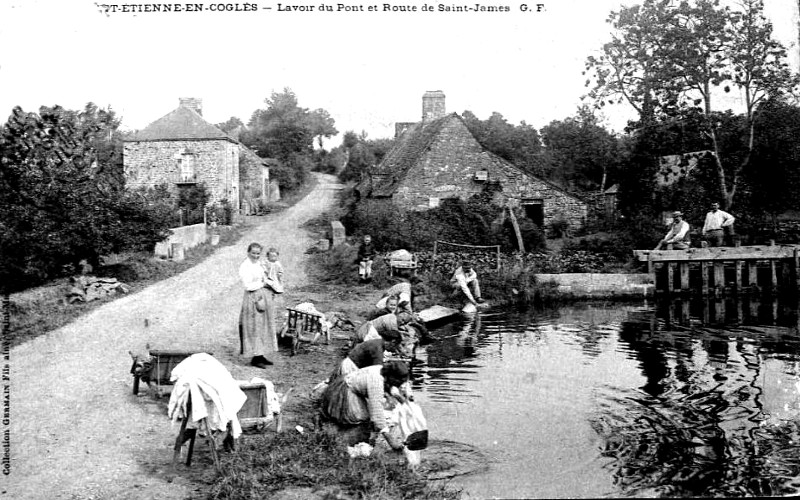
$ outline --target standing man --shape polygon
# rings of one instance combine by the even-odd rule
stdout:
[[[660,250],[668,244],[673,244],[673,249],[682,250],[688,249],[690,245],[689,232],[689,224],[683,220],[681,211],[675,211],[673,214],[673,222],[669,231],[656,247],[655,250]]]
[[[711,209],[706,216],[704,226],[702,230],[702,234],[710,247],[716,247],[723,246],[724,242],[724,228],[729,228],[729,232],[733,230],[732,226],[735,220],[732,215],[719,209],[719,204],[715,202],[711,204]]]

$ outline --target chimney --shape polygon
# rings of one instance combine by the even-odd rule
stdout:
[[[422,121],[426,122],[430,121],[446,116],[445,101],[445,94],[440,90],[436,91],[427,91],[423,96],[422,103],[423,101]]]
[[[198,98],[179,98],[179,106],[182,107],[188,108],[193,110],[202,116],[202,99]]]

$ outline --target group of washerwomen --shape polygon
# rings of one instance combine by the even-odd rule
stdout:
[[[321,398],[321,410],[324,417],[340,426],[355,430],[347,436],[350,445],[369,440],[372,431],[383,437],[393,450],[402,450],[407,444],[392,429],[386,411],[413,398],[410,386],[410,364],[408,360],[413,358],[413,352],[419,341],[425,339],[428,334],[423,322],[416,313],[416,297],[422,286],[421,280],[414,276],[397,283],[384,292],[371,315],[356,331],[352,338],[349,353],[331,375]],[[454,273],[451,282],[455,293],[462,294],[467,301],[475,305],[483,302],[476,273],[469,262],[464,262]],[[372,262],[376,255],[370,236],[366,235],[358,252],[359,279],[362,283],[371,281]]]
[[[321,399],[321,411],[326,418],[338,425],[356,430],[348,434],[348,439],[354,444],[367,440],[373,427],[394,450],[401,450],[406,446],[396,432],[389,432],[390,427],[385,411],[397,403],[401,404],[411,399],[409,361],[418,342],[427,336],[427,330],[414,311],[415,293],[421,286],[421,281],[413,276],[394,285],[386,291],[376,305],[374,313],[354,332],[348,354],[330,376]],[[263,369],[273,363],[266,357],[278,351],[276,322],[277,316],[276,299],[284,291],[283,268],[278,260],[279,252],[274,247],[266,251],[266,261],[262,260],[263,246],[252,242],[247,249],[247,257],[240,266],[239,274],[245,289],[241,308],[239,326],[241,354],[251,357],[250,365]],[[451,283],[456,294],[462,294],[467,303],[475,305],[483,302],[476,272],[467,261],[452,274]],[[359,252],[359,278],[362,283],[371,280],[372,261],[376,255],[369,236],[365,236]],[[388,352],[392,359],[384,359]]]

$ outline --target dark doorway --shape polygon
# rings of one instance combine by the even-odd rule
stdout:
[[[522,202],[522,206],[525,212],[525,215],[537,225],[540,229],[544,227],[544,209],[543,200],[533,200],[531,201],[526,201]]]

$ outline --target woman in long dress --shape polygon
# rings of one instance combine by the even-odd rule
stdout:
[[[409,379],[409,369],[407,363],[396,360],[389,360],[380,365],[373,365],[358,369],[331,381],[322,399],[322,411],[323,415],[343,428],[357,428],[359,432],[355,434],[352,444],[359,442],[364,434],[368,435],[370,430],[378,431],[393,449],[398,450],[403,449],[403,443],[390,433],[390,424],[384,411],[384,399],[386,393],[406,383]]]
[[[275,321],[274,292],[270,289],[265,288],[266,280],[264,269],[259,261],[263,247],[257,243],[252,243],[248,246],[247,257],[239,267],[239,275],[245,289],[241,309],[239,323],[241,354],[251,357],[250,365],[260,368],[265,368],[273,363],[266,357],[278,351]]]

